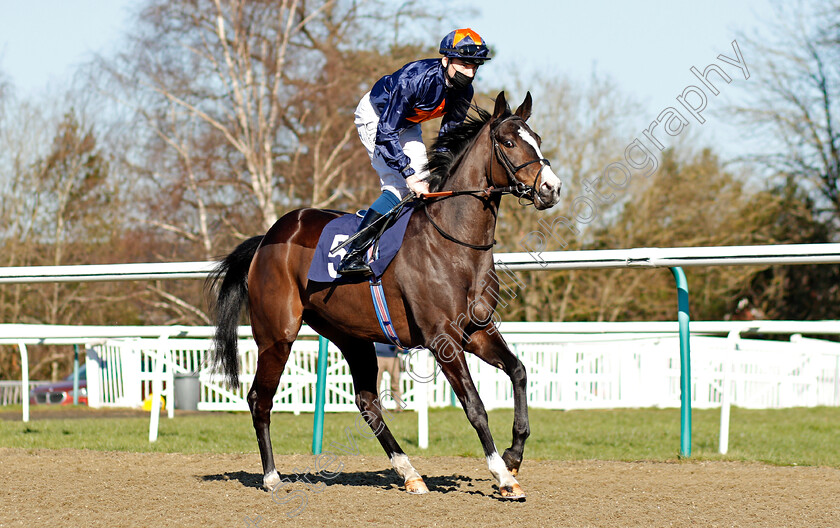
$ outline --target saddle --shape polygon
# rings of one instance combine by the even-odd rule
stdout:
[[[410,193],[387,213],[367,227],[357,232],[331,250],[331,254],[336,252],[351,244],[355,240],[369,235],[370,231],[375,231],[374,235],[365,247],[373,247],[375,252],[382,234],[395,222],[402,212],[406,204],[414,198],[414,194]],[[360,210],[355,213],[360,218],[364,218],[367,210]]]
[[[343,276],[337,273],[338,266],[345,253],[344,249],[355,237],[369,232],[356,232],[362,220],[357,214],[345,214],[329,222],[322,231],[307,276],[309,280],[317,282],[338,283],[361,282],[367,280],[371,277],[357,276]],[[374,278],[381,277],[401,246],[407,224],[415,208],[405,207],[402,203],[368,228],[376,230],[376,236],[367,248],[367,256]]]

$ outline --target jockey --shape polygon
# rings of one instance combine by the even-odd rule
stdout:
[[[418,196],[429,192],[425,167],[427,162],[426,149],[422,139],[420,123],[442,116],[441,135],[464,122],[474,91],[471,85],[478,67],[490,58],[488,46],[474,30],[466,28],[449,32],[441,42],[439,52],[443,57],[439,59],[423,59],[406,64],[399,70],[378,80],[369,92],[363,96],[355,112],[355,123],[360,137],[380,178],[382,193],[366,212],[357,232],[372,224],[386,214],[411,192]],[[371,229],[369,233],[356,239],[349,245],[337,271],[343,275],[372,273],[365,257],[367,247],[379,230]]]

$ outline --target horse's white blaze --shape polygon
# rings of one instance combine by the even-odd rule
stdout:
[[[556,176],[550,166],[544,166],[541,172],[541,179],[543,184],[548,184],[552,190],[560,189],[561,182],[558,176]]]
[[[509,472],[503,460],[495,450],[487,459],[488,466],[490,471],[497,480],[500,488],[506,486],[510,486],[517,484],[517,480]]]
[[[421,478],[411,464],[406,454],[394,454],[391,458],[392,465],[399,475],[406,481],[414,479]]]
[[[543,166],[540,174],[543,184],[548,184],[551,189],[559,189],[561,184],[560,180],[553,172],[550,166]],[[543,159],[544,157],[536,140],[528,131],[521,127],[518,130],[520,137],[526,142],[534,148],[539,158]]]
[[[538,144],[536,140],[528,131],[521,127],[518,130],[520,137],[534,148],[539,158],[545,158],[542,154]]]
[[[271,491],[273,491],[276,486],[281,482],[281,480],[277,471],[273,469],[273,471],[266,475],[264,475],[264,487]]]

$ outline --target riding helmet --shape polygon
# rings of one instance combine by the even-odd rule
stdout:
[[[484,61],[491,59],[487,45],[478,33],[469,28],[455,30],[446,35],[441,42],[439,53],[447,57],[454,58],[481,65]]]

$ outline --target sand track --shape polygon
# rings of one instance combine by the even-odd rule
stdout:
[[[385,457],[340,456],[329,468],[342,470],[334,479],[310,476],[311,485],[299,479],[273,495],[260,489],[259,457],[255,454],[198,455],[0,448],[0,526],[215,526],[238,527],[298,525],[303,526],[505,526],[517,523],[521,526],[840,526],[840,468],[785,467],[727,462],[632,463],[595,461],[571,462],[525,460],[520,480],[529,498],[524,502],[501,501],[483,459],[446,457],[412,457],[413,464],[424,477],[432,493],[412,497],[399,489],[399,482]],[[300,455],[276,457],[281,476],[295,479],[295,470],[314,472],[315,457]],[[304,495],[307,503],[296,516],[286,517],[302,505]]]

